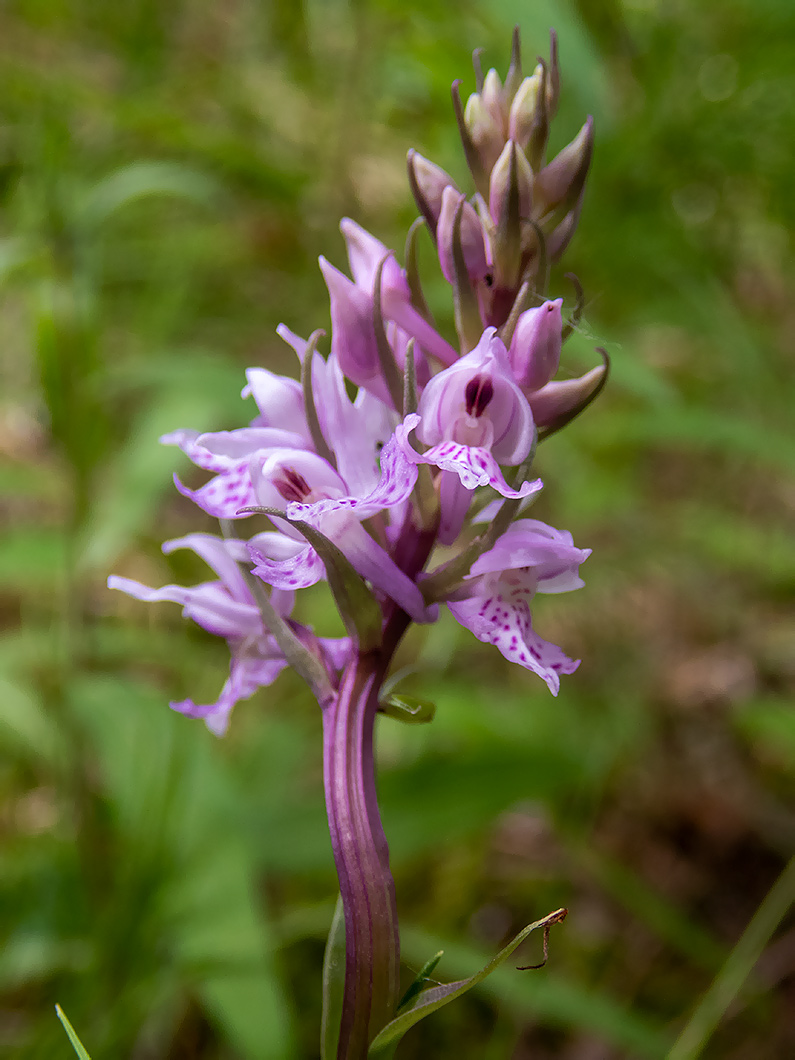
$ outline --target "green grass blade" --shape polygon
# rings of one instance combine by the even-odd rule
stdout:
[[[62,1024],[79,1060],[91,1060],[90,1056],[82,1044],[70,1022],[61,1008],[57,1003],[55,1007],[57,1015]]]
[[[738,942],[710,987],[704,995],[668,1055],[668,1060],[695,1060],[701,1053],[728,1008],[734,1000],[751,972],[771,936],[795,900],[795,855],[789,862],[764,899]]]

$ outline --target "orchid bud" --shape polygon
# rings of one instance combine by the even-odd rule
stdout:
[[[549,433],[564,426],[589,404],[597,394],[606,381],[608,369],[606,364],[596,367],[581,377],[574,379],[551,382],[538,391],[527,395],[536,425],[540,428],[547,428]]]
[[[528,160],[536,173],[542,168],[545,158],[550,126],[550,115],[548,107],[548,70],[546,64],[541,61],[538,68],[539,74],[539,89],[528,132],[528,140],[526,151]]]
[[[511,105],[508,128],[509,136],[525,150],[529,144],[539,101],[539,94],[542,86],[543,76],[543,67],[538,64],[532,76],[526,77],[522,82]]]
[[[490,175],[489,211],[494,224],[499,226],[501,219],[507,215],[509,200],[512,193],[512,172],[518,196],[519,217],[525,218],[530,215],[532,207],[533,172],[522,150],[518,150],[514,140],[509,139]]]
[[[410,299],[410,290],[405,274],[397,262],[392,252],[379,240],[352,219],[346,217],[341,220],[339,228],[345,240],[352,277],[356,286],[371,292],[379,269],[382,266],[381,287],[384,301],[391,304],[396,301],[408,303]]]
[[[486,109],[491,116],[495,124],[504,137],[506,130],[504,90],[499,76],[496,70],[492,68],[488,72],[485,78],[481,98]]]
[[[583,187],[575,204],[550,234],[547,238],[547,251],[550,261],[555,262],[559,260],[572,238],[578,224],[584,199],[585,188]]]
[[[484,277],[488,270],[482,224],[471,204],[464,201],[460,227],[461,247],[468,276],[473,287]],[[455,218],[458,207],[464,196],[458,193],[451,187],[446,187],[443,194],[442,207],[437,229],[437,248],[442,272],[450,284],[455,283],[455,268],[453,252],[453,233]]]
[[[537,175],[535,185],[536,198],[546,212],[556,208],[567,212],[575,204],[584,186],[590,164],[593,147],[593,120],[590,116],[575,138],[546,166]]]
[[[562,343],[562,298],[525,311],[519,317],[509,349],[509,354],[514,377],[521,388],[526,392],[537,391],[546,385],[558,369]]]
[[[464,114],[465,125],[481,165],[486,174],[490,172],[504,147],[505,139],[501,124],[496,121],[480,95],[472,93],[467,102]]]
[[[373,306],[372,297],[321,256],[319,263],[329,292],[332,329],[331,351],[336,357],[345,375],[357,385],[366,387],[383,400],[389,400],[381,372],[373,320]]]
[[[425,219],[432,234],[435,239],[438,222],[442,207],[442,197],[446,188],[451,187],[454,191],[458,190],[452,178],[442,169],[412,149],[408,153],[407,163],[410,186],[419,210]]]

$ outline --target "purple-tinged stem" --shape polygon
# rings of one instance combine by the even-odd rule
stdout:
[[[346,942],[345,986],[338,1052],[338,1060],[365,1060],[369,1041],[395,1013],[399,977],[399,942],[394,883],[389,868],[388,848],[376,802],[373,749],[374,722],[384,668],[379,655],[370,654],[353,659],[343,674],[337,697],[323,710],[325,791],[330,830],[345,918]]]
[[[388,605],[381,648],[377,651],[357,654],[344,670],[336,696],[323,707],[324,777],[327,812],[345,919],[346,971],[337,1060],[365,1060],[370,1041],[394,1015],[398,1001],[400,948],[394,883],[389,866],[389,853],[377,803],[373,739],[382,683],[396,647],[411,621],[406,613],[395,605]],[[422,569],[432,548],[436,530],[418,531],[409,520],[395,547],[395,561],[412,579]]]

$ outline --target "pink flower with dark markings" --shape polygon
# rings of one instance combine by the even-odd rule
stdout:
[[[289,518],[306,522],[338,547],[358,572],[383,594],[397,603],[418,622],[433,621],[437,609],[428,609],[415,582],[399,568],[387,550],[376,542],[362,525],[362,521],[388,509],[400,508],[410,496],[417,477],[417,471],[393,438],[380,453],[381,476],[375,488],[363,496],[352,496],[344,480],[326,461],[314,454],[298,450],[278,450],[262,455],[252,468],[253,487],[259,506],[283,509],[288,519],[273,518],[285,535],[301,539],[300,531],[291,525]],[[249,548],[255,563],[253,572],[269,584],[281,588],[304,588],[324,577],[324,567],[315,549],[309,543],[287,559],[273,558],[254,540]]]
[[[579,660],[572,660],[558,647],[540,637],[533,629],[530,602],[536,593],[561,593],[579,588],[584,584],[578,574],[579,565],[590,555],[590,551],[576,548],[570,533],[555,529],[535,520],[518,520],[500,537],[495,546],[475,561],[463,585],[448,603],[449,609],[459,623],[469,629],[479,640],[494,644],[507,659],[541,676],[554,696],[558,694],[560,674],[570,674],[579,666]]]
[[[499,464],[513,466],[521,463],[529,453],[534,440],[534,424],[530,407],[511,373],[506,349],[493,328],[487,328],[475,349],[452,366],[433,377],[423,392],[417,413],[408,415],[395,432],[409,461],[434,465],[441,472],[439,484],[441,507],[440,541],[446,544],[452,543],[460,532],[475,489],[480,486],[491,486],[505,498],[524,498],[542,488],[541,480],[525,481],[516,489],[508,486]],[[409,435],[414,430],[427,451],[419,452],[410,444]]]
[[[167,585],[156,590],[131,579],[113,576],[108,579],[108,586],[147,602],[170,601],[183,605],[183,614],[211,633],[226,639],[231,653],[230,674],[216,702],[203,705],[189,699],[170,703],[173,709],[189,716],[203,719],[209,729],[217,735],[225,734],[233,707],[238,700],[248,698],[259,688],[271,685],[287,664],[286,659],[267,628],[239,564],[248,560],[246,545],[241,541],[226,541],[212,535],[196,533],[164,543],[163,550],[167,554],[179,549],[189,548],[202,558],[218,575],[218,579],[190,587]],[[349,649],[349,641],[315,640],[308,628],[302,627],[304,638],[311,638],[329,665],[338,666],[340,659]],[[295,596],[292,592],[274,589],[270,597],[271,604],[282,617],[290,616]]]

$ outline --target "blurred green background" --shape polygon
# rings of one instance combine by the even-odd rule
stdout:
[[[238,396],[248,364],[293,372],[293,356],[273,333],[280,320],[304,335],[329,321],[317,254],[344,264],[337,219],[346,212],[398,249],[413,215],[403,167],[412,145],[467,185],[448,98],[455,76],[471,91],[470,50],[483,45],[485,63],[506,71],[511,26],[521,24],[529,66],[554,25],[560,34],[563,92],[552,145],[562,147],[593,112],[598,140],[582,225],[565,262],[587,289],[585,319],[563,354],[569,374],[591,367],[602,344],[614,359],[610,391],[572,427],[542,447],[537,465],[548,486],[535,512],[594,549],[581,593],[538,601],[538,631],[584,661],[554,701],[541,683],[447,620],[409,640],[402,662],[418,667],[411,687],[439,703],[435,723],[414,729],[386,719],[379,730],[382,806],[393,856],[408,970],[443,946],[442,980],[471,973],[522,925],[566,904],[544,971],[503,969],[481,988],[409,1032],[398,1057],[596,1060],[663,1057],[795,847],[795,617],[792,250],[795,8],[788,0],[562,0],[463,2],[436,0],[126,0],[11,0],[0,7],[0,616],[0,836],[0,1053],[45,1060],[72,1055],[52,1008],[60,1001],[95,1060],[290,1060],[317,1056],[320,962],[336,889],[322,803],[319,712],[292,674],[239,708],[224,742],[167,708],[168,698],[216,696],[228,666],[225,646],[185,623],[174,605],[146,606],[104,589],[110,570],[155,585],[206,577],[189,555],[161,556],[161,540],[212,525],[171,487],[170,474],[188,463],[156,438],[172,428],[242,426],[254,413]],[[739,1060],[795,1056],[795,919],[785,917],[703,1056]],[[452,329],[442,282],[426,245],[430,296],[444,329]],[[335,622],[320,591],[302,606],[323,629]],[[569,283],[555,274],[552,291],[570,297]],[[536,941],[518,963],[541,959]]]

